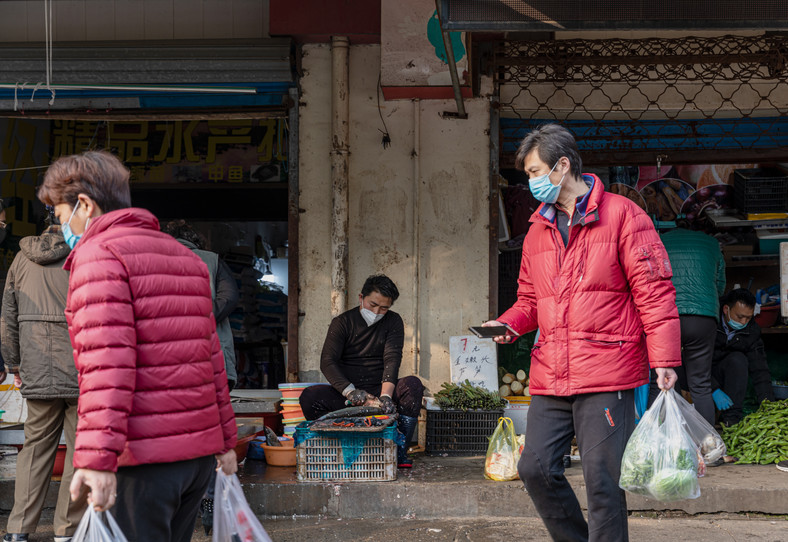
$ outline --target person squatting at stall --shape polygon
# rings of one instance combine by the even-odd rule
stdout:
[[[720,318],[717,329],[713,355],[712,376],[712,388],[716,406],[721,411],[719,421],[726,425],[734,425],[743,419],[743,405],[749,380],[751,377],[758,405],[764,400],[774,401],[775,399],[760,329],[753,317],[756,300],[751,292],[743,288],[731,290],[723,299]]]
[[[58,226],[52,224],[55,214],[50,214],[48,228],[39,236],[24,237],[20,242],[20,248],[8,272],[3,295],[0,328],[4,357],[26,402],[27,416],[24,425],[24,446],[18,454],[13,508],[8,520],[4,542],[27,541],[29,534],[35,532],[44,504],[62,432],[66,443],[66,454],[53,522],[55,542],[69,542],[87,505],[85,496],[71,502],[68,488],[74,472],[72,463],[77,423],[78,383],[65,314],[69,275],[62,267],[70,251]]]
[[[207,267],[197,255],[160,230],[157,219],[147,210],[130,207],[129,170],[114,156],[102,150],[61,157],[50,166],[37,195],[45,205],[53,205],[67,243],[73,249],[64,266],[70,273],[66,315],[79,381],[78,421],[73,464],[76,469],[70,489],[74,500],[89,486],[89,503],[97,510],[110,510],[129,541],[165,541],[186,542],[191,539],[199,505],[217,461],[225,473],[232,474],[238,469],[235,451],[237,428],[229,397],[225,367],[212,310],[211,291]]]
[[[525,237],[516,303],[500,317],[483,325],[508,324],[518,335],[540,328],[540,338],[531,351],[530,392],[532,396],[526,427],[525,445],[518,467],[519,474],[553,540],[616,542],[628,540],[626,495],[618,486],[623,453],[635,423],[634,389],[649,382],[649,363],[656,371],[660,389],[672,389],[677,377],[673,367],[680,365],[680,329],[670,263],[650,218],[633,202],[621,196],[605,192],[602,181],[594,175],[581,174],[581,160],[573,135],[559,124],[544,124],[526,135],[516,154],[516,167],[530,175],[529,189],[542,204],[531,218],[532,225]],[[562,456],[576,434],[587,491],[588,523],[564,474]],[[517,337],[511,333],[494,338],[499,343],[509,343]]]
[[[410,376],[398,379],[404,339],[404,326],[400,315],[390,309],[399,296],[398,289],[392,280],[384,275],[373,275],[367,278],[359,295],[360,306],[349,310],[332,319],[322,350],[320,368],[330,385],[318,385],[307,387],[300,396],[300,404],[307,420],[313,420],[327,413],[344,408],[349,404],[359,406],[379,398],[384,414],[399,413],[398,428],[405,438],[405,444],[398,446],[398,466],[406,469],[413,465],[406,452],[416,427],[421,406],[424,388],[418,377]]]

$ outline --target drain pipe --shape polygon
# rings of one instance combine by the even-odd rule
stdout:
[[[451,79],[457,108],[456,118],[463,119],[468,118],[464,105],[463,97],[461,92],[454,53],[449,34],[441,25],[441,31]],[[440,0],[435,0],[437,15],[440,23],[441,17],[440,4]]]
[[[349,205],[348,198],[348,165],[349,153],[348,144],[349,122],[349,71],[348,67],[349,41],[345,36],[332,36],[331,41],[332,73],[332,131],[331,164],[332,198],[333,213],[331,224],[331,243],[332,263],[331,286],[331,308],[332,318],[347,310]]]
[[[414,133],[412,157],[413,161],[413,210],[412,214],[414,270],[413,275],[413,295],[414,311],[412,340],[413,362],[413,375],[419,375],[420,349],[420,229],[419,209],[420,191],[420,101],[418,98],[413,100],[413,111]]]

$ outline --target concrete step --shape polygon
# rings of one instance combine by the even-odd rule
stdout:
[[[247,460],[238,472],[246,495],[254,512],[264,518],[302,516],[337,518],[413,518],[426,519],[452,517],[478,518],[537,517],[531,500],[520,481],[494,482],[483,478],[484,457],[451,458],[447,457],[427,457],[417,454],[413,470],[400,469],[397,481],[332,483],[298,482],[293,467],[267,467],[264,461]],[[726,465],[710,469],[701,480],[701,495],[699,499],[669,503],[662,503],[634,495],[627,496],[629,511],[652,511],[675,510],[690,514],[747,512],[780,515],[788,514],[788,473],[778,471],[774,465]],[[0,465],[0,510],[9,510],[13,504],[13,470],[7,457]],[[587,502],[581,462],[574,462],[566,474],[585,510]],[[54,507],[58,482],[51,482],[45,507]]]
[[[484,457],[453,458],[445,457],[427,457],[417,456],[413,470],[400,469],[397,481],[388,482],[320,483],[296,481],[293,468],[265,467],[264,462],[248,461],[240,475],[248,500],[256,513],[264,517],[299,516],[321,516],[343,518],[396,517],[429,519],[448,517],[533,517],[537,515],[531,500],[520,481],[496,482],[483,478]],[[630,511],[678,510],[691,514],[729,512],[757,512],[767,514],[788,514],[788,474],[777,470],[774,465],[726,465],[710,469],[701,482],[701,495],[698,499],[671,503],[663,503],[634,495],[628,495],[628,507]],[[581,462],[574,462],[566,473],[584,510],[587,502]]]

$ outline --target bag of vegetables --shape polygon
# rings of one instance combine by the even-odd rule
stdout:
[[[502,417],[490,439],[486,456],[484,474],[485,478],[497,481],[504,481],[515,480],[519,478],[517,467],[524,444],[524,439],[520,439],[516,433],[511,418]]]
[[[706,465],[716,462],[726,454],[726,446],[718,432],[698,413],[694,407],[683,398],[680,394],[676,393],[675,396],[678,407],[684,418],[687,431],[699,449]]]
[[[628,442],[622,459],[620,487],[629,492],[642,495],[664,502],[698,498],[700,494],[698,479],[699,467],[703,461],[693,440],[687,431],[685,421],[678,406],[676,391],[672,390],[662,391],[651,407],[644,414]]]

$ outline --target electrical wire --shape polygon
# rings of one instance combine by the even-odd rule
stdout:
[[[383,126],[383,130],[378,129],[383,135],[382,140],[382,144],[384,149],[388,148],[391,144],[391,138],[389,133],[384,119],[382,114],[382,110],[380,104],[380,95],[382,92],[381,80],[381,76],[379,72],[378,82],[376,90],[377,98],[377,105],[379,113]]]

